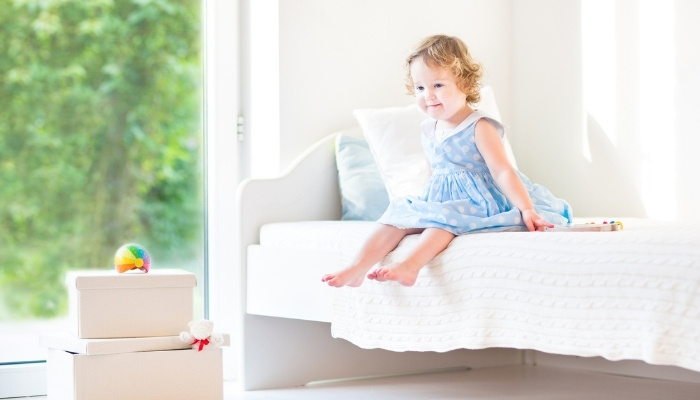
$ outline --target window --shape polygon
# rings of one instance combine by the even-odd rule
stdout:
[[[203,78],[201,16],[203,8],[201,0],[57,1],[22,0],[9,3],[0,14],[0,105],[0,263],[0,364],[27,363],[30,367],[45,359],[45,350],[38,346],[38,336],[45,332],[66,330],[67,298],[62,276],[70,269],[110,269],[115,250],[126,242],[139,242],[150,252],[154,268],[183,268],[198,274],[195,315],[202,317],[205,257],[204,139],[202,118]],[[5,385],[0,384],[0,397],[4,396]]]

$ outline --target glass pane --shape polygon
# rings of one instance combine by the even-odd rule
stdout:
[[[3,4],[0,20],[0,122],[0,363],[44,359],[45,350],[38,347],[39,333],[67,330],[67,295],[63,280],[67,270],[112,268],[115,251],[123,244],[136,241],[149,251],[153,268],[182,268],[198,274],[195,315],[202,317],[203,257],[203,175],[201,113],[202,85],[200,0],[92,0],[70,1],[17,0]]]

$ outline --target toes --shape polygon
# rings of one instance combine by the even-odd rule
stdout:
[[[371,280],[381,281],[385,281],[386,279],[382,276],[382,272],[380,268],[369,273],[366,277]]]
[[[378,281],[386,281],[387,270],[381,268],[376,270],[375,271],[375,277],[374,279]]]
[[[335,287],[343,286],[343,285],[339,280],[337,276],[331,274],[327,274],[322,277],[322,282],[326,283],[330,286]]]
[[[327,282],[329,286],[336,287],[340,287],[344,286],[344,284],[340,282],[339,283],[337,279],[332,279]]]

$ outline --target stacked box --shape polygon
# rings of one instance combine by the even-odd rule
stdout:
[[[48,394],[50,399],[102,400],[119,399],[223,399],[222,349],[210,346],[198,351],[180,340],[179,333],[188,330],[188,323],[193,319],[193,292],[196,285],[196,275],[182,270],[151,270],[147,273],[138,272],[118,273],[114,271],[79,271],[69,273],[66,278],[69,295],[70,332],[42,335],[42,344],[49,349],[47,360]]]
[[[72,332],[79,338],[114,338],[164,336],[177,335],[186,328],[193,315],[193,290],[196,285],[196,276],[188,271],[162,269],[164,270],[152,270],[148,273],[132,272],[119,274],[115,271],[88,271],[68,272],[66,279],[69,296],[69,314]]]

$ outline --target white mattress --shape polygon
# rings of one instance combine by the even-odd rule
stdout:
[[[616,232],[485,233],[460,236],[421,272],[415,286],[404,287],[392,282],[367,281],[359,288],[328,289],[320,281],[321,275],[348,263],[373,227],[373,223],[328,221],[272,224],[262,227],[260,244],[249,249],[249,306],[252,313],[262,301],[250,293],[258,285],[279,285],[281,295],[260,308],[262,314],[319,320],[332,320],[332,336],[345,339],[363,348],[380,348],[396,351],[447,351],[459,348],[509,347],[580,356],[601,356],[612,360],[637,359],[654,364],[674,365],[700,371],[700,230],[694,227],[640,220],[623,220],[626,229]],[[409,249],[418,237],[409,236],[381,263],[390,263]],[[298,297],[305,298],[304,311],[298,311]],[[278,262],[271,262],[268,256],[276,252]],[[285,311],[277,312],[278,303],[284,303]],[[294,287],[295,293],[284,295],[288,287]]]
[[[263,225],[260,232],[260,245],[271,247],[305,249],[346,250],[348,245],[353,246],[360,245],[362,240],[377,226],[374,222],[362,221],[303,221],[297,222],[274,223]]]

